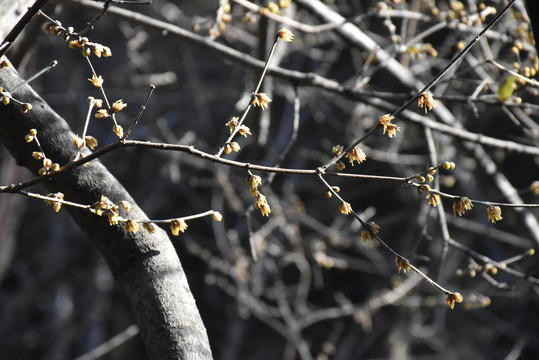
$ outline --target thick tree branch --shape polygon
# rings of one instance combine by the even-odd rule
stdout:
[[[96,216],[85,210],[71,208],[67,210],[105,258],[114,276],[121,285],[132,305],[149,354],[151,359],[212,359],[207,335],[178,257],[165,231],[158,228],[152,235],[145,231],[135,233],[128,232],[118,225],[110,226],[106,218]],[[73,143],[74,135],[64,120],[58,115],[27,85],[23,85],[12,94],[16,99],[32,104],[33,109],[24,115],[15,103],[0,106],[0,140],[11,153],[19,165],[27,167],[34,175],[43,164],[32,157],[32,152],[37,150],[34,143],[26,143],[24,138],[31,128],[36,129],[45,154],[55,162],[64,165],[77,153]],[[64,193],[65,199],[84,204],[96,203],[103,194],[116,203],[125,199],[134,207],[122,216],[138,220],[147,218],[123,187],[97,159],[84,166],[78,167],[44,182],[49,191]],[[0,71],[0,85],[8,92],[23,81],[12,68],[5,68]]]

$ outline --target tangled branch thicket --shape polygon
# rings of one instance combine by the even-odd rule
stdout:
[[[133,316],[124,310],[125,300],[116,292],[102,261],[67,219],[47,211],[34,198],[45,200],[57,213],[67,206],[76,206],[130,232],[153,232],[157,226],[167,229],[183,263],[217,359],[485,358],[537,358],[539,328],[530,319],[537,316],[539,278],[534,250],[539,245],[538,88],[534,78],[539,66],[534,40],[524,5],[518,1],[336,1],[329,5],[317,0],[276,1],[156,2],[149,7],[114,1],[69,0],[43,8],[7,55],[44,98],[74,128],[73,157],[68,164],[49,158],[40,144],[45,141],[35,128],[19,141],[35,147],[27,155],[44,164],[36,174],[20,174],[3,149],[0,161],[0,240],[4,256],[0,261],[2,319],[0,357],[28,356],[61,359],[85,354],[122,330],[134,337]],[[130,218],[128,201],[113,201],[104,194],[89,204],[73,203],[61,193],[40,193],[39,183],[61,175],[98,157],[122,182],[150,219]],[[17,98],[15,89],[1,88],[3,103],[31,113],[33,105]],[[117,347],[110,345],[111,356],[141,358],[139,341]]]

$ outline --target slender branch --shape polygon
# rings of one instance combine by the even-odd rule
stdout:
[[[110,114],[110,116],[113,120],[115,126],[119,125],[118,124],[116,119],[115,114],[109,101],[104,89],[104,85],[102,85],[98,87],[103,98],[105,102],[107,108]],[[97,78],[98,76],[92,64],[89,56],[85,56],[84,58],[85,58],[90,68],[92,75],[92,76]]]
[[[539,87],[539,81],[536,80],[532,78],[528,78],[512,70],[511,70],[500,64],[493,59],[487,59],[487,62],[493,65],[499,69],[503,71],[505,71],[512,75],[529,84],[536,87]]]
[[[447,64],[445,68],[436,75],[432,80],[413,96],[410,98],[396,110],[390,113],[391,116],[395,117],[406,109],[411,104],[417,100],[420,95],[427,92],[451,70],[455,65],[483,36],[509,9],[514,4],[516,0],[511,0],[504,8],[501,12],[497,14],[495,18],[481,30],[477,36],[471,41]],[[381,124],[378,124],[356,140],[343,151],[323,166],[320,168],[324,170],[335,164],[348,153],[348,152],[374,134],[377,130],[381,128]]]
[[[380,308],[393,304],[402,298],[418,285],[421,280],[421,276],[411,276],[394,288],[381,291],[379,295],[371,298],[366,304],[362,305],[329,308],[312,311],[305,316],[300,323],[301,327],[304,329],[322,321],[333,319],[360,313],[365,311],[372,312]]]
[[[220,56],[253,69],[263,69],[267,64],[246,54],[219,43],[212,41],[174,25],[131,11],[113,7],[109,9],[108,14],[119,18],[137,23],[159,31],[166,31],[169,35],[208,49],[215,52]],[[374,98],[372,94],[363,90],[345,86],[336,81],[326,78],[314,73],[305,73],[289,70],[279,67],[270,66],[267,74],[290,81],[296,85],[316,87],[349,99],[360,100],[366,103],[388,111],[392,110],[386,101]],[[539,148],[484,136],[480,134],[476,134],[457,127],[438,123],[413,113],[407,115],[405,111],[406,118],[430,127],[435,131],[445,133],[455,137],[466,139],[480,144],[532,155],[539,155]],[[390,72],[401,75],[400,79],[410,86],[414,86],[415,81],[407,75],[407,70],[396,63],[391,62],[387,64]],[[100,10],[100,6],[88,0],[69,0],[65,3],[79,4],[91,9]],[[363,46],[369,48],[373,48],[377,45],[367,41]],[[444,96],[443,99],[456,100],[452,96]],[[387,57],[382,54],[378,58],[383,60]],[[522,106],[522,104],[514,104],[511,106]],[[459,98],[458,101],[467,101]],[[480,100],[489,103],[492,103],[486,100]],[[364,140],[363,136],[360,141]]]
[[[399,108],[390,115],[396,116],[407,108],[411,103],[415,102],[420,95],[428,91],[442,79],[444,75],[448,73],[455,65],[459,60],[463,58],[476,43],[483,37],[485,33],[489,31],[499,20],[512,6],[517,0],[511,0],[491,21],[491,22],[484,27],[475,38],[471,41],[457,54],[454,57],[446,66],[443,70],[442,70],[426,85],[415,95],[411,98]]]
[[[491,264],[495,266],[500,270],[507,273],[519,278],[532,282],[530,283],[539,284],[539,279],[533,277],[508,267],[505,261],[500,262],[496,261],[473,250],[463,245],[455,240],[451,238],[448,241],[451,246],[459,250],[476,259],[483,261],[484,263]]]
[[[53,60],[50,64],[33,75],[29,78],[25,80],[9,91],[14,92],[18,89],[18,88],[26,84],[28,84],[42,75],[50,70],[56,66],[57,66],[58,62],[57,60]]]
[[[442,250],[440,255],[440,259],[437,278],[438,282],[441,280],[442,272],[445,262],[447,255],[448,247],[448,240],[450,237],[449,231],[445,214],[444,206],[441,201],[436,208],[438,215],[439,225],[441,230],[443,243],[442,244]],[[424,132],[427,142],[429,152],[431,167],[435,166],[438,162],[436,147],[434,142],[434,138],[432,132],[430,128],[425,128]],[[434,187],[439,188],[440,184],[439,177],[435,176],[434,179]]]
[[[95,105],[95,101],[92,99],[90,99],[89,104],[89,106],[83,130],[81,137],[81,143],[78,149],[77,155],[75,156],[74,160],[78,160],[82,155],[83,145],[85,146],[85,138],[90,120],[91,116],[93,110]]]
[[[446,294],[447,295],[453,294],[453,292],[446,289],[433,280],[428,276],[412,264],[404,257],[398,253],[385,242],[381,238],[376,231],[368,230],[371,237],[374,236],[382,246],[385,250],[395,257],[397,262],[397,266],[400,272],[401,268],[405,272],[409,269],[411,269],[418,274],[425,280],[430,284]],[[319,172],[317,176],[320,180],[332,194],[334,196],[343,204],[345,201],[323,177]],[[370,226],[354,211],[350,208],[349,212],[357,219],[364,228],[370,229]]]
[[[140,331],[137,325],[133,324],[128,327],[124,330],[98,346],[90,351],[74,359],[75,360],[94,360],[99,358],[113,350],[140,333]]]
[[[24,191],[20,190],[22,191],[17,191],[16,193],[30,197],[35,198],[53,203],[58,203],[64,205],[78,208],[82,209],[89,210],[91,209],[91,205],[85,205],[69,201],[64,200],[49,196],[39,195],[41,194],[32,193]]]
[[[405,119],[421,125],[430,128],[434,131],[452,136],[456,138],[491,147],[502,149],[509,151],[535,156],[539,156],[539,147],[522,144],[507,140],[500,139],[484,135],[485,134],[471,132],[458,127],[440,123],[406,109],[400,116],[405,118]],[[371,97],[368,97],[363,100],[368,104],[381,109],[389,110],[390,106],[385,100]]]
[[[111,4],[112,0],[105,0],[102,10],[90,23],[88,23],[86,27],[78,33],[76,35],[80,36],[84,36],[87,32],[93,29],[95,24],[100,20],[102,16],[104,16]]]
[[[29,187],[46,181],[62,173],[66,172],[79,166],[87,163],[107,153],[120,147],[122,144],[118,141],[107,146],[78,160],[72,162],[66,165],[61,167],[56,171],[47,173],[47,174],[36,177],[20,183],[6,186],[0,186],[0,193],[4,192],[9,193],[15,193],[21,190]]]
[[[253,97],[257,95],[268,70],[270,64],[271,58],[272,58],[280,38],[281,37],[277,36],[269,53],[267,58],[259,80],[257,85],[250,99],[248,104],[236,126],[235,126],[230,135],[225,142],[225,145],[230,143],[235,136],[238,132],[243,124],[250,110],[253,105],[252,104]],[[219,150],[216,156],[220,157],[225,149],[225,146],[222,146]]]
[[[140,118],[145,110],[148,103],[156,87],[152,84],[151,86],[150,84],[150,89],[146,98],[144,102],[141,106],[136,116],[133,120],[132,123],[124,135],[121,139],[121,140],[125,140],[137,124]]]

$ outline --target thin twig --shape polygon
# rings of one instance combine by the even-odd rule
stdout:
[[[74,159],[74,160],[78,160],[82,155],[82,144],[84,144],[85,139],[87,131],[91,117],[92,112],[95,105],[95,103],[93,99],[92,98],[89,102],[89,106],[84,126],[81,138],[83,142],[79,148],[78,147],[78,152]]]
[[[113,350],[128,340],[137,335],[140,331],[137,325],[131,325],[124,330],[85,354],[79,356],[74,360],[94,360],[99,358]]]
[[[455,65],[483,36],[509,9],[514,4],[516,0],[511,0],[511,2],[505,6],[503,10],[497,14],[495,18],[481,30],[477,36],[471,41],[456,55],[453,58],[446,66],[443,70],[438,73],[432,80],[413,96],[410,98],[396,110],[390,113],[391,116],[395,117],[406,109],[411,104],[416,101],[421,94],[427,92],[451,70]],[[320,168],[324,170],[338,162],[342,158],[348,154],[348,152],[375,133],[382,126],[378,123],[377,125],[347,147],[341,154],[336,156]]]
[[[370,230],[370,235],[375,237],[385,250],[396,258],[399,263],[405,265],[401,267],[399,264],[399,270],[402,268],[405,273],[408,270],[407,267],[411,269],[421,276],[425,280],[430,284],[437,288],[441,291],[448,295],[453,294],[453,292],[446,289],[440,285],[412,264],[404,257],[398,253],[385,242],[381,238],[376,232]],[[322,174],[318,173],[317,176],[319,180],[323,183],[328,190],[335,197],[342,203],[346,202],[323,177]],[[366,222],[353,210],[349,211],[360,223],[364,228],[371,229]]]
[[[156,87],[152,84],[151,86],[150,84],[150,89],[146,98],[144,102],[141,106],[136,116],[133,120],[132,123],[121,139],[121,140],[125,140],[134,128],[138,122],[138,121],[145,110],[148,103]]]
[[[85,205],[64,200],[49,196],[46,196],[34,193],[24,191],[20,190],[22,191],[17,191],[16,193],[30,197],[39,199],[51,202],[52,203],[60,203],[60,204],[87,210],[92,210],[90,205]]]
[[[86,27],[75,35],[80,36],[84,36],[88,31],[92,30],[95,24],[100,20],[102,16],[104,16],[111,4],[112,0],[105,0],[102,10],[90,23],[88,23]]]
[[[105,102],[107,109],[109,112],[110,116],[113,120],[115,126],[119,125],[118,124],[116,120],[115,114],[109,101],[107,96],[106,95],[103,84],[102,85],[98,87]],[[90,68],[92,75],[93,76],[97,78],[98,76],[92,64],[89,56],[85,56],[84,58],[85,58]]]
[[[463,245],[450,237],[449,244],[453,247],[465,253],[473,258],[480,260],[485,263],[494,265],[498,269],[519,278],[524,279],[530,282],[535,284],[539,284],[539,279],[533,277],[508,267],[504,261],[500,262],[496,261],[473,250]]]
[[[217,157],[217,156],[197,149],[191,145],[184,145],[160,143],[156,143],[147,141],[125,140],[119,140],[76,161],[70,163],[62,167],[58,170],[26,181],[22,183],[5,186],[0,186],[0,192],[13,193],[51,178],[97,158],[120,147],[138,147],[156,149],[168,151],[175,151],[184,152],[197,157],[208,160],[215,163],[246,169],[268,172],[274,172],[278,174],[290,174],[314,176],[320,174],[320,169],[301,169],[266,166]],[[411,183],[407,180],[416,176],[404,177],[358,174],[331,172],[324,172],[324,175],[338,177],[363,179],[394,181],[421,188],[422,184]],[[519,208],[532,208],[539,207],[539,204],[513,203],[508,203],[474,200],[470,199],[471,202],[484,205],[492,205]],[[458,199],[463,196],[457,195],[453,195],[432,189],[431,192],[450,199]]]
[[[438,215],[439,224],[441,229],[443,242],[442,245],[442,250],[440,256],[440,263],[439,261],[437,280],[439,282],[441,281],[442,271],[445,264],[448,248],[448,240],[450,237],[449,231],[445,214],[444,206],[441,201],[436,208]],[[434,138],[432,132],[430,128],[424,128],[424,131],[429,151],[431,167],[435,166],[438,162],[436,147],[434,142]],[[439,178],[437,175],[434,179],[434,184],[435,188],[440,188],[440,183]]]
[[[9,91],[14,92],[18,89],[18,88],[24,85],[28,84],[50,70],[56,66],[57,66],[58,62],[57,60],[53,60],[50,64],[33,75],[29,78],[18,84],[12,89]]]
[[[539,87],[539,81],[536,80],[532,78],[528,78],[512,70],[511,70],[500,64],[493,59],[487,59],[486,61],[499,69],[503,71],[505,71],[523,81],[533,86],[538,87]]]
[[[276,38],[269,53],[257,85],[253,93],[250,98],[247,106],[237,124],[232,131],[230,135],[225,142],[225,146],[221,147],[216,155],[216,156],[220,157],[224,151],[226,144],[230,143],[242,126],[245,120],[248,113],[253,105],[252,104],[253,97],[257,95],[260,88],[265,77],[270,64],[270,62],[280,38],[278,35]]]

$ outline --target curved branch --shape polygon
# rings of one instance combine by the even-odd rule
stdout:
[[[120,284],[131,303],[149,354],[151,359],[212,359],[211,352],[206,332],[177,254],[165,231],[157,228],[153,234],[143,231],[132,233],[119,226],[110,226],[106,218],[98,217],[83,209],[71,207],[67,210],[105,258],[115,278]],[[32,104],[33,109],[24,115],[13,102],[0,108],[0,140],[11,153],[19,165],[27,167],[35,175],[42,163],[32,158],[32,151],[36,151],[34,143],[26,143],[24,138],[31,128],[36,129],[42,146],[48,157],[61,164],[67,164],[77,151],[73,143],[74,135],[65,121],[58,115],[26,84],[15,90],[14,97]],[[136,220],[146,220],[146,216],[123,187],[99,161],[95,160],[52,177],[42,183],[52,192],[61,192],[72,201],[84,204],[94,204],[103,195],[115,202],[125,200],[134,205],[127,216]],[[0,70],[0,85],[6,89],[12,89],[23,81],[11,67]]]

